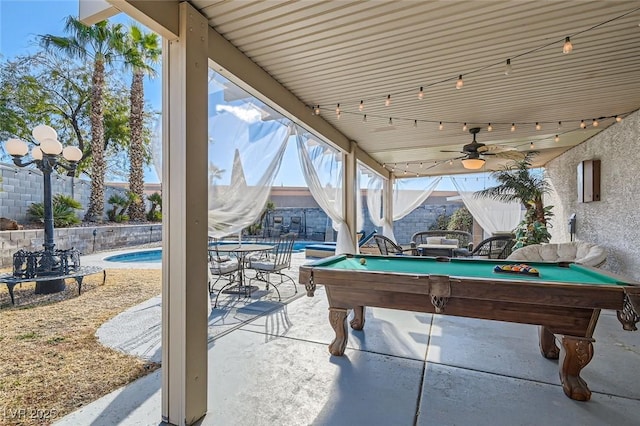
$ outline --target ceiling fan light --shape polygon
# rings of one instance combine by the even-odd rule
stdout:
[[[467,158],[461,160],[462,164],[465,169],[475,170],[479,169],[483,167],[485,163],[485,159],[475,158]]]

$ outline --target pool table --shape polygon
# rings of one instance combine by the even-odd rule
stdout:
[[[565,394],[572,399],[585,401],[590,399],[591,393],[580,373],[593,357],[593,334],[601,309],[615,309],[625,330],[636,330],[636,324],[640,319],[640,284],[598,269],[570,263],[549,263],[527,262],[540,271],[538,276],[494,272],[494,266],[518,263],[513,261],[439,258],[404,256],[338,255],[300,266],[299,282],[305,285],[308,296],[313,296],[317,285],[324,285],[329,303],[329,321],[335,332],[335,338],[329,346],[331,355],[342,356],[345,350],[348,336],[346,321],[349,308],[354,310],[354,316],[350,324],[353,329],[360,330],[364,327],[364,306],[370,306],[539,325],[539,345],[543,356],[559,360],[560,377]],[[560,349],[556,344],[556,334],[560,343]]]

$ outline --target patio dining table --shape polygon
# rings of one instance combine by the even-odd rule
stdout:
[[[215,249],[210,249],[210,251],[233,253],[237,256],[239,264],[238,275],[238,283],[237,285],[225,290],[225,287],[231,287],[234,282],[231,282],[221,289],[220,292],[243,294],[250,297],[252,288],[245,284],[245,271],[246,257],[252,253],[262,253],[273,249],[275,246],[271,244],[260,244],[250,243],[248,244],[240,243],[238,244],[225,244],[217,245]]]

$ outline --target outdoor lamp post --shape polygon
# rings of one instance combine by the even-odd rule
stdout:
[[[36,278],[40,276],[49,276],[64,275],[69,273],[69,268],[75,268],[79,266],[79,254],[75,249],[67,250],[54,250],[54,225],[51,180],[51,174],[57,167],[61,167],[72,174],[76,169],[78,163],[82,157],[82,152],[76,147],[70,146],[63,148],[61,143],[57,139],[57,132],[52,128],[45,125],[39,125],[32,130],[33,138],[40,144],[31,150],[31,161],[23,161],[24,156],[28,154],[28,145],[20,139],[9,139],[5,144],[6,151],[12,156],[14,164],[19,167],[25,167],[33,163],[43,174],[44,197],[43,201],[44,209],[44,250],[40,252],[28,252],[21,250],[14,255],[14,276],[20,276],[24,278]],[[58,283],[49,281],[46,290],[36,288],[36,292],[43,293],[60,291],[64,289],[64,280],[60,279]],[[68,265],[71,259],[73,265]]]

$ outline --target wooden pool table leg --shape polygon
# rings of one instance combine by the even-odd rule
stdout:
[[[331,325],[335,332],[335,338],[329,346],[329,351],[332,355],[339,356],[343,355],[346,347],[348,338],[346,321],[348,312],[347,309],[337,308],[333,308],[329,307],[329,320]]]
[[[591,360],[593,356],[593,339],[568,336],[562,336],[561,343],[560,358],[559,356],[560,377],[565,394],[572,399],[582,401],[588,401],[592,395],[586,383],[580,376],[581,371]]]
[[[560,350],[556,344],[555,336],[547,327],[543,326],[539,326],[539,346],[542,354],[545,358],[552,359],[558,359]]]
[[[354,306],[353,310],[354,312],[354,317],[351,321],[350,324],[352,329],[357,330],[362,330],[364,326],[365,322],[364,312],[365,308],[364,306]]]

